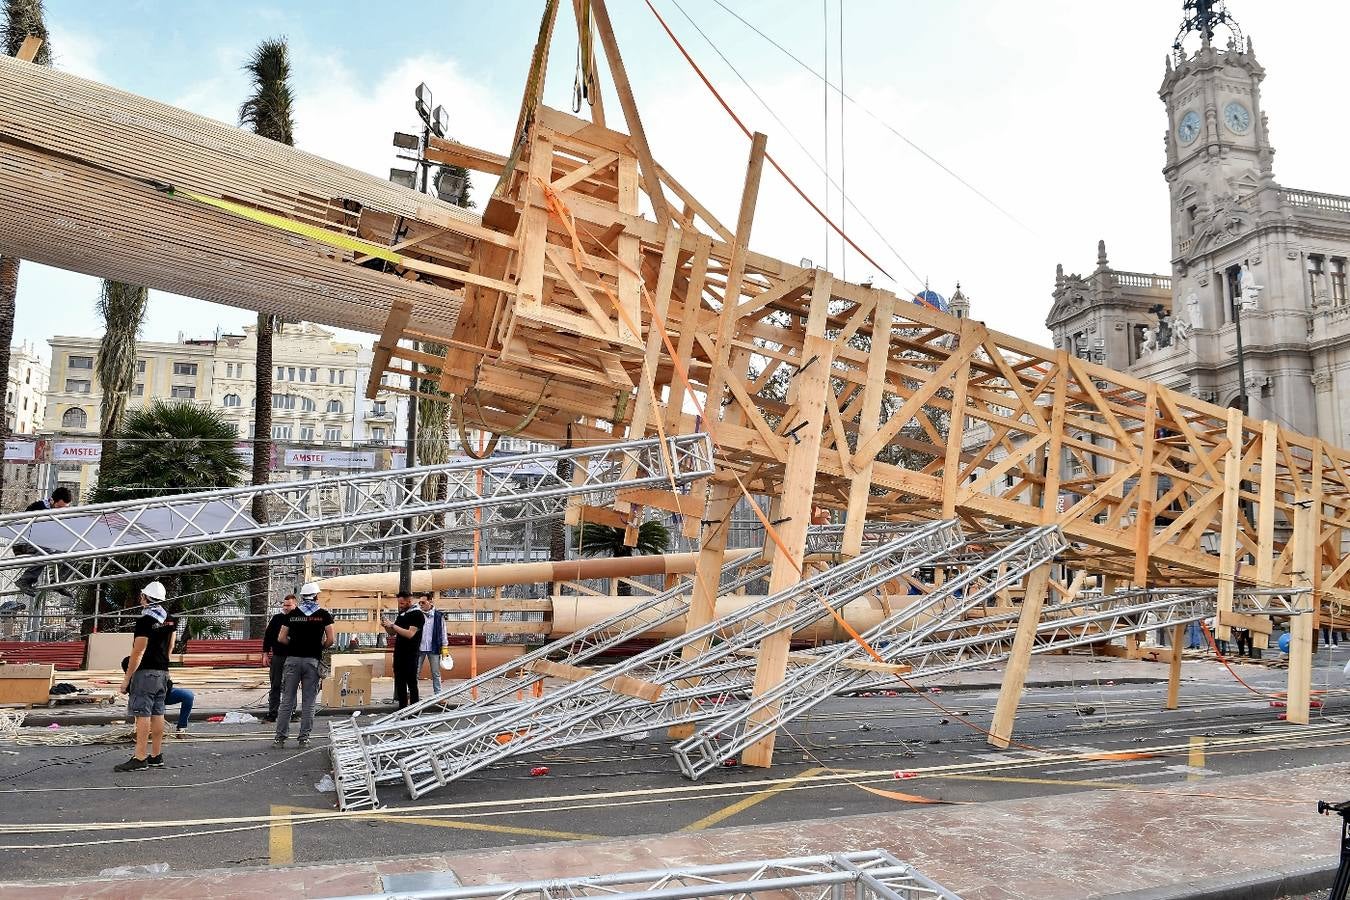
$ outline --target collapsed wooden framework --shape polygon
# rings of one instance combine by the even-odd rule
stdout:
[[[753,135],[736,222],[726,225],[652,157],[604,1],[593,0],[579,30],[603,45],[627,132],[608,127],[597,101],[590,122],[543,105],[540,94],[559,3],[549,0],[513,144],[501,154],[433,139],[428,159],[498,176],[480,223],[439,203],[216,125],[157,104],[14,61],[0,60],[0,251],[181,292],[380,332],[369,390],[377,393],[384,373],[434,378],[465,424],[562,444],[704,429],[717,444],[719,469],[705,495],[647,490],[624,493],[614,511],[586,510],[587,519],[636,527],[646,506],[680,513],[703,540],[688,628],[711,618],[731,510],[744,492],[772,496],[771,594],[796,580],[813,507],[837,510],[845,523],[844,553],[857,553],[864,522],[954,517],[974,533],[1014,525],[1058,525],[1073,545],[1056,571],[1100,574],[1103,585],[1218,586],[1220,635],[1236,625],[1269,634],[1269,620],[1233,612],[1234,587],[1307,587],[1312,616],[1294,616],[1295,659],[1306,659],[1314,619],[1350,627],[1350,562],[1342,552],[1350,522],[1350,454],[1343,449],[899,298],[750,250],[767,138]],[[114,203],[145,211],[147,229],[173,223],[154,265],[132,263],[118,234],[62,239],[52,216],[83,221]],[[231,301],[201,248],[214,241],[260,286]],[[756,691],[775,685],[787,665],[787,634],[761,649]],[[1032,624],[1048,591],[1069,592],[1046,572],[1025,584],[1024,618]],[[1009,727],[1026,655],[1014,651],[1001,725]],[[144,154],[133,141],[173,142],[178,154]],[[772,738],[746,752],[747,763],[768,764]],[[106,117],[94,110],[111,96],[126,113]],[[90,127],[78,135],[60,124],[73,118]]]

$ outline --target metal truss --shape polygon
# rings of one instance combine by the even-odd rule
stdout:
[[[338,900],[562,900],[566,898],[604,897],[608,900],[634,900],[656,898],[666,900],[691,900],[695,898],[798,897],[836,900],[847,896],[864,900],[961,900],[958,896],[882,849],[858,852],[660,869],[588,876],[346,897]]]
[[[1057,527],[1046,527],[991,535],[965,547],[962,557],[947,563],[963,567],[928,594],[919,596],[862,634],[867,647],[873,648],[881,663],[892,663],[909,647],[921,645],[934,634],[962,619],[970,610],[990,602],[1001,591],[1021,582],[1030,571],[1050,561],[1067,546]],[[743,703],[731,705],[673,748],[682,773],[694,780],[832,696],[850,690],[853,685],[873,679],[876,673],[864,668],[849,668],[850,663],[869,663],[863,642],[841,642],[816,653],[801,655],[780,683]]]
[[[375,783],[402,778],[397,762],[399,754],[451,728],[467,728],[508,711],[516,705],[515,697],[530,692],[545,677],[530,671],[530,663],[544,659],[576,665],[687,614],[691,582],[684,580],[680,584],[643,600],[631,608],[507,662],[463,684],[365,724],[354,718],[339,718],[331,722],[335,776],[341,809],[353,809],[376,804]],[[757,554],[724,565],[719,582],[719,596],[734,592],[767,576],[769,567]],[[338,747],[359,752],[335,752]]]
[[[732,613],[617,664],[590,673],[544,697],[517,704],[475,726],[429,736],[402,752],[397,762],[412,799],[502,758],[548,746],[565,746],[698,718],[703,714],[678,689],[691,686],[704,692],[721,690],[714,677],[718,663],[752,652],[765,637],[784,631],[794,631],[818,619],[825,609],[838,609],[857,598],[873,594],[900,574],[941,560],[964,541],[954,520],[920,524],[888,543],[802,581],[781,592],[761,598]],[[625,694],[624,675],[628,685],[654,689],[658,699],[637,701]]]
[[[570,498],[583,497],[597,506],[609,502],[618,490],[640,487],[680,486],[713,473],[711,446],[706,434],[651,438],[582,448],[309,480],[0,516],[0,569],[47,566],[48,588],[213,567],[221,564],[325,552],[550,517],[560,514]],[[268,523],[259,525],[249,513],[258,497],[268,506]],[[573,477],[559,477],[557,462],[570,461]],[[43,547],[66,547],[60,551],[28,552]],[[449,490],[433,489],[443,477]]]

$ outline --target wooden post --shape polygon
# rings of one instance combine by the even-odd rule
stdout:
[[[1154,465],[1157,426],[1158,389],[1156,384],[1150,383],[1147,389],[1145,408],[1142,423],[1143,430],[1141,456],[1141,465],[1138,482],[1138,498],[1135,540],[1133,581],[1137,587],[1147,588],[1148,568],[1154,524],[1156,496]]]
[[[1173,710],[1178,709],[1182,654],[1181,649],[1185,636],[1187,625],[1183,623],[1179,623],[1173,626],[1172,637],[1172,655],[1169,668],[1169,676],[1166,709]]]
[[[1317,543],[1320,510],[1313,496],[1302,495],[1295,500],[1293,540],[1292,583],[1295,588],[1306,588],[1308,592],[1294,596],[1293,607],[1305,612],[1290,617],[1290,638],[1287,692],[1287,722],[1294,724],[1309,724],[1311,679],[1312,675],[1312,641],[1315,576],[1315,568],[1320,565]]]
[[[1230,446],[1223,460],[1223,491],[1220,536],[1217,609],[1215,637],[1227,641],[1231,636],[1231,629],[1226,620],[1233,610],[1238,538],[1237,534],[1242,461],[1242,412],[1231,408],[1227,414],[1226,436]]]
[[[888,291],[880,291],[878,295],[872,317],[872,331],[866,378],[859,421],[858,446],[863,446],[877,432],[890,352],[890,334],[896,296]],[[844,556],[853,557],[859,555],[870,493],[875,456],[866,459],[854,458],[841,551]]]
[[[1038,567],[1028,575],[1025,594],[1011,653],[1000,691],[988,741],[990,745],[1003,749],[1009,747],[1017,709],[1023,690],[1031,658],[1031,652],[1049,582],[1050,563]]]

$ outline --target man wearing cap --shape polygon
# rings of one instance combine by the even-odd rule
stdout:
[[[283,600],[280,612],[273,615],[267,627],[263,640],[263,661],[269,668],[270,689],[268,703],[268,712],[263,722],[275,722],[277,717],[282,686],[282,680],[288,648],[277,640],[279,633],[287,618],[295,610],[298,601],[294,594],[288,594]]]
[[[283,748],[288,735],[290,719],[295,707],[297,686],[302,690],[302,702],[298,746],[305,747],[312,727],[314,705],[320,684],[322,651],[334,643],[335,635],[332,615],[318,604],[319,586],[311,581],[302,586],[298,605],[287,616],[280,628],[277,639],[287,652],[283,671],[282,688],[273,747]]]
[[[393,661],[395,698],[399,709],[419,701],[418,670],[422,642],[421,636],[425,621],[422,611],[414,605],[411,592],[400,591],[397,598],[399,616],[391,620],[386,616],[383,623],[386,632],[394,641]]]
[[[168,668],[176,637],[177,621],[165,608],[166,590],[161,582],[153,581],[145,586],[140,593],[142,612],[135,625],[132,650],[121,690],[129,695],[128,712],[135,720],[136,742],[133,758],[114,767],[114,771],[125,772],[163,766],[162,751],[165,705],[168,689]]]

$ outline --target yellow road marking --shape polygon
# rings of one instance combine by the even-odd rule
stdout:
[[[692,823],[680,830],[687,832],[704,830],[769,799],[803,781],[808,780],[819,774],[827,771],[826,767],[815,767],[807,770],[797,776],[783,781],[775,786],[743,798]]]
[[[294,863],[293,838],[293,829],[291,820],[286,817],[297,809],[285,806],[271,805],[270,814],[274,819],[269,830],[269,864],[274,866]]]
[[[598,835],[556,830],[500,825],[422,817],[410,817],[375,813],[365,815],[360,818],[394,823],[488,832],[565,840],[593,840],[604,836]],[[269,835],[269,860],[271,865],[282,865],[294,862],[293,845],[293,821],[290,817],[272,820]],[[330,811],[311,808],[272,806],[272,816],[291,816],[297,814],[322,814]]]
[[[1202,769],[1205,765],[1205,748],[1206,740],[1204,736],[1192,736],[1189,741],[1188,766],[1194,769]],[[1201,780],[1204,776],[1199,771],[1188,774],[1187,781]]]
[[[937,774],[925,775],[921,777],[954,780],[966,780],[1009,783],[1038,784],[1109,789],[1119,789],[1132,786],[1114,782],[1029,777],[962,774]]]

